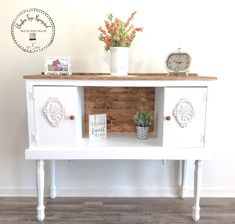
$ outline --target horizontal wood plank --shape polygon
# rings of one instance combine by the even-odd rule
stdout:
[[[199,76],[195,73],[191,73],[188,75],[190,76],[173,74],[167,75],[167,73],[129,73],[128,76],[111,76],[110,73],[74,73],[71,75],[46,75],[42,74],[28,75],[23,76],[24,79],[42,79],[67,80],[195,80],[206,81],[215,80],[218,78],[214,77],[204,76]]]
[[[108,132],[135,132],[136,127],[133,118],[134,114],[138,111],[149,111],[154,113],[155,88],[150,87],[146,88],[140,87],[120,87],[116,88],[108,87],[85,87],[84,90],[85,116],[85,133],[87,133],[89,128],[88,123],[88,116],[92,114],[107,114]],[[152,131],[153,129],[149,130]]]
[[[88,198],[77,198],[71,197],[69,198],[59,198],[52,200],[45,198],[46,214],[45,221],[42,223],[51,224],[76,224],[80,223],[93,224],[144,224],[148,223],[155,224],[195,224],[191,217],[192,212],[193,198],[187,198],[183,200],[178,198],[119,198],[113,198],[109,197],[105,198],[92,197]],[[7,197],[3,198],[0,198],[0,224],[11,224],[15,223],[20,224],[37,224],[41,223],[36,220],[36,212],[37,200],[33,197]],[[201,208],[201,220],[197,223],[204,224],[235,224],[235,219],[234,211],[235,209],[235,198],[203,198],[200,200]]]

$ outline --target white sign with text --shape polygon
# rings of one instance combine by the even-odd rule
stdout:
[[[89,115],[89,138],[91,139],[106,138],[107,136],[107,115],[105,114],[98,114],[94,115]]]

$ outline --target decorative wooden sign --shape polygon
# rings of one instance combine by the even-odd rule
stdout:
[[[106,138],[107,136],[107,118],[106,114],[97,114],[95,115],[89,115],[89,138],[93,139],[98,138]]]

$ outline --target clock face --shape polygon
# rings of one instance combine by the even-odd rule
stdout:
[[[189,68],[191,60],[191,58],[189,54],[185,53],[172,53],[167,57],[166,62],[166,67],[169,72],[173,72],[177,73],[182,72],[187,72]]]

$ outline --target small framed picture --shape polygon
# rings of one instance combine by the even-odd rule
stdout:
[[[63,56],[53,57],[45,56],[45,74],[50,74],[67,75],[71,75],[71,57],[67,56]]]
[[[107,115],[105,114],[97,114],[93,115],[89,115],[89,138],[92,139],[106,138],[107,136]]]

